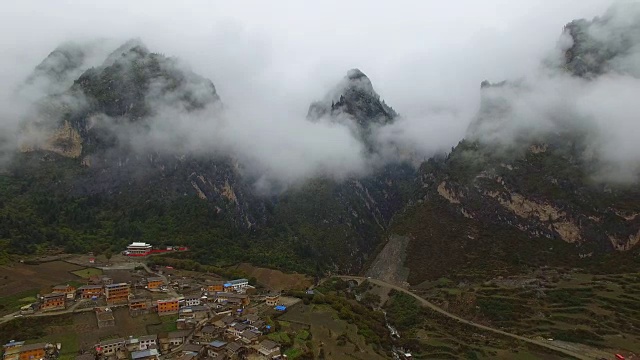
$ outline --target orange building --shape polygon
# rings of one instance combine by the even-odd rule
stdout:
[[[107,303],[108,304],[124,304],[128,303],[129,293],[130,295],[130,289],[128,283],[117,283],[104,286],[104,291]]]
[[[164,282],[163,278],[159,277],[149,277],[151,278],[147,278],[147,288],[151,290],[152,289],[158,289],[162,286],[165,285]]]
[[[158,300],[157,303],[158,311],[158,315],[162,316],[165,315],[175,314],[179,312],[179,300],[177,299],[169,299],[167,300]]]
[[[266,305],[271,307],[274,306],[278,305],[280,300],[280,295],[278,294],[270,294],[265,297],[265,301]]]
[[[22,346],[19,350],[19,360],[35,360],[44,359],[46,352],[46,343],[38,343],[36,344],[26,345]]]
[[[81,298],[84,299],[90,299],[94,297],[99,297],[102,295],[103,291],[103,287],[100,285],[86,285],[78,288],[79,293]]]
[[[213,281],[208,281],[206,284],[206,288],[207,292],[211,293],[222,292],[224,289],[224,283],[226,282],[222,281],[212,280]]]
[[[139,298],[135,299],[130,299],[129,302],[129,310],[134,311],[147,310],[149,306],[148,304],[148,300],[144,298]]]
[[[66,285],[60,285],[53,287],[52,292],[55,293],[63,293],[66,295],[67,299],[73,300],[75,297],[76,288],[68,284],[64,284]]]
[[[19,360],[20,350],[24,345],[24,341],[17,341],[13,340],[8,343],[4,345],[3,346],[3,360]]]
[[[66,293],[51,293],[43,296],[41,309],[44,311],[57,310],[61,309],[65,309]]]

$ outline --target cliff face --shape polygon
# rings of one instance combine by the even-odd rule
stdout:
[[[640,187],[635,183],[615,184],[600,181],[594,174],[601,165],[598,158],[590,155],[591,129],[569,122],[548,129],[520,126],[515,107],[520,96],[528,91],[528,83],[521,81],[505,81],[493,84],[486,81],[481,84],[481,104],[477,117],[472,121],[466,137],[448,155],[431,159],[421,165],[417,205],[409,208],[392,231],[411,237],[407,261],[411,269],[410,282],[415,283],[453,273],[474,274],[517,271],[530,266],[546,265],[590,266],[609,258],[606,254],[625,252],[636,253],[640,226]],[[634,74],[633,69],[625,66],[640,42],[637,30],[640,18],[622,22],[619,17],[609,13],[600,19],[574,21],[567,25],[563,36],[569,37],[570,45],[563,49],[565,61],[559,69],[551,69],[568,77],[578,77],[582,81],[592,81],[602,75],[614,73]],[[455,261],[443,258],[457,251],[464,252],[464,256]],[[423,264],[428,260],[425,252],[436,258],[434,266]],[[510,140],[504,141],[505,133]]]
[[[589,21],[584,19],[575,20],[566,25],[565,34],[570,42],[570,46],[565,50],[566,69],[571,73],[577,76],[589,78],[596,77],[610,71],[632,72],[638,74],[633,69],[635,61],[634,55],[640,34],[640,23],[636,17],[640,10],[640,4],[630,2],[618,4],[610,9],[602,16]]]
[[[306,271],[315,271],[315,267],[334,271],[357,272],[375,249],[392,218],[407,202],[414,179],[415,169],[407,165],[391,165],[379,169],[369,176],[341,181],[320,177],[276,195],[267,196],[257,193],[233,155],[184,153],[178,149],[145,149],[127,134],[154,127],[153,118],[164,109],[178,109],[184,113],[194,113],[205,110],[214,113],[220,110],[221,101],[212,82],[192,72],[175,59],[152,53],[140,41],[132,40],[119,47],[98,66],[87,69],[64,91],[51,93],[37,103],[36,114],[24,130],[36,134],[39,141],[23,144],[24,164],[14,164],[14,180],[20,182],[30,177],[44,179],[50,170],[60,175],[53,184],[38,180],[29,184],[28,198],[36,197],[44,189],[56,198],[45,200],[59,208],[78,207],[77,201],[92,203],[84,212],[109,223],[128,224],[112,234],[115,242],[134,237],[147,239],[153,243],[174,241],[157,232],[157,222],[186,199],[195,212],[173,224],[166,231],[187,244],[199,244],[197,258],[204,262],[248,261]],[[396,113],[380,99],[369,80],[360,70],[351,70],[328,97],[337,99],[322,116],[328,121],[347,121],[363,142],[369,142],[373,127],[392,122]],[[135,224],[118,214],[123,208],[147,219]],[[228,248],[226,253],[214,255],[209,246]],[[197,236],[192,234],[193,219],[201,219]],[[88,240],[70,241],[75,248],[83,246]],[[78,228],[77,235],[81,240],[87,234]],[[376,151],[371,141],[370,156]],[[59,231],[52,224],[50,232]],[[57,164],[55,171],[49,167]]]
[[[370,175],[338,181],[320,176],[271,197],[258,194],[233,154],[194,154],[171,148],[145,148],[128,134],[153,127],[153,118],[166,109],[178,109],[185,114],[219,110],[222,105],[213,82],[186,69],[178,60],[153,53],[137,40],[122,45],[97,66],[83,70],[82,54],[51,54],[63,65],[45,73],[60,74],[82,70],[81,74],[62,91],[51,92],[35,106],[35,114],[25,128],[42,141],[23,144],[23,152],[0,185],[0,238],[21,252],[31,252],[48,243],[79,252],[113,243],[114,248],[134,239],[161,244],[183,243],[195,247],[194,260],[224,264],[238,260],[308,272],[327,271],[360,272],[388,234],[406,235],[410,240],[404,243],[409,284],[452,274],[480,275],[548,264],[597,267],[609,253],[625,258],[640,252],[640,188],[636,185],[610,185],[591,176],[598,163],[586,156],[590,129],[566,127],[532,133],[511,125],[518,120],[513,101],[528,91],[526,82],[481,83],[481,107],[466,136],[449,154],[428,159],[417,169],[405,163],[379,164],[385,150],[376,140],[376,129],[395,122],[399,115],[380,98],[368,77],[358,69],[351,70],[323,100],[310,104],[308,120],[345,124],[365,147],[365,159],[373,164]],[[608,15],[600,19],[575,21],[566,26],[564,36],[569,38],[563,54],[564,63],[553,71],[564,73],[569,78],[590,81],[610,72],[633,73],[628,61],[639,41],[637,20],[620,23],[618,16]],[[505,129],[514,129],[510,142],[497,141]]]

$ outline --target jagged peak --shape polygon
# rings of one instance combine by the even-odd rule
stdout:
[[[149,54],[150,52],[146,46],[140,38],[134,38],[127,41],[111,53],[107,58],[104,63],[105,67],[111,65],[124,57],[125,58],[129,58],[130,56],[137,57],[143,57]]]
[[[347,92],[352,91],[361,91],[369,94],[377,99],[379,98],[379,95],[376,93],[370,80],[361,70],[355,68],[348,71],[345,77],[338,87],[338,92],[342,95],[346,95]]]
[[[349,70],[340,82],[327,94],[323,100],[312,103],[309,109],[308,118],[313,120],[318,119],[328,114],[333,116],[342,113],[348,114],[354,118],[361,127],[368,127],[370,123],[386,124],[392,122],[397,115],[395,111],[385,103],[375,91],[371,81],[364,72],[357,68],[354,68]]]
[[[630,73],[634,75],[640,75],[640,70],[633,55],[640,44],[640,3],[622,2],[613,5],[600,17],[596,17],[591,20],[581,19],[574,20],[564,26],[563,33],[570,41],[561,49],[564,54],[564,65],[571,74],[586,78],[592,78],[607,72],[617,72]]]

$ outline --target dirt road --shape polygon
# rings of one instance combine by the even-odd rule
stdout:
[[[448,312],[427,300],[417,295],[406,289],[396,285],[390,284],[380,280],[369,278],[354,276],[337,276],[340,278],[347,280],[353,280],[360,281],[367,280],[376,285],[403,292],[410,295],[415,298],[424,306],[445,316],[453,319],[459,322],[487,331],[509,337],[535,345],[579,359],[584,360],[592,360],[593,356],[587,356],[586,354],[568,350],[562,347],[556,346],[552,343],[528,338],[501,330],[493,328],[470,321],[466,320]]]

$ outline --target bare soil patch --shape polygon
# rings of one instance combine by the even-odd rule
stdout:
[[[30,290],[45,290],[53,286],[69,281],[77,281],[81,279],[70,272],[82,269],[80,266],[61,261],[54,261],[33,265],[28,265],[21,263],[15,263],[10,265],[0,266],[0,292],[4,296],[8,296],[24,292]]]
[[[251,277],[255,277],[260,284],[272,290],[278,291],[281,290],[305,290],[313,284],[311,277],[301,274],[287,274],[282,272],[282,271],[253,266],[247,263],[242,263],[235,267],[236,268],[246,273]]]
[[[65,330],[74,332],[78,338],[78,344],[80,349],[88,350],[100,341],[112,338],[147,335],[147,325],[152,324],[160,323],[159,317],[155,314],[144,315],[134,318],[130,317],[127,308],[114,309],[115,326],[98,329],[96,318],[94,312],[88,312],[74,315],[74,320],[73,327]]]
[[[410,238],[403,236],[391,235],[387,243],[378,255],[366,273],[367,276],[385,281],[385,282],[401,286],[408,286],[407,279],[409,275],[409,268],[405,267],[404,265],[407,254],[407,249]]]

